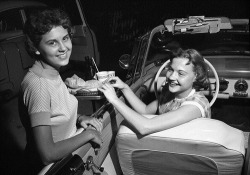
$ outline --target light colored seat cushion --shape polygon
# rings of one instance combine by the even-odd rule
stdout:
[[[166,130],[152,134],[143,137],[134,133],[127,125],[121,125],[116,138],[116,143],[119,160],[124,174],[128,175],[137,174],[166,174],[177,175],[187,174],[198,175],[207,174],[211,175],[215,174],[224,175],[241,175],[242,167],[244,160],[245,151],[244,144],[244,137],[243,132],[217,120],[205,118],[199,118],[182,125]]]

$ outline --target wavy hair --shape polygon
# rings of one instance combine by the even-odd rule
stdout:
[[[24,27],[24,32],[26,35],[27,40],[26,42],[27,50],[30,54],[34,56],[38,46],[41,40],[43,35],[52,30],[53,27],[61,26],[68,31],[68,32],[71,38],[73,34],[73,30],[71,22],[69,16],[63,11],[59,9],[55,9],[49,8],[51,9],[46,8],[48,9],[41,9],[31,14],[30,15],[27,20]]]
[[[197,50],[193,49],[185,49],[187,50],[178,49],[173,58],[169,58],[171,63],[174,58],[186,58],[190,61],[186,64],[193,64],[193,70],[196,75],[196,80],[193,85],[193,88],[197,90],[199,90],[202,88],[207,88],[208,84],[208,68],[206,63],[205,62],[203,57]]]

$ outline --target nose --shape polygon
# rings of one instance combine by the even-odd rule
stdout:
[[[168,79],[173,80],[177,79],[177,73],[173,71],[174,72],[169,73],[168,78]]]
[[[59,51],[60,51],[64,52],[66,49],[66,47],[64,43],[62,42],[60,42],[59,45]]]

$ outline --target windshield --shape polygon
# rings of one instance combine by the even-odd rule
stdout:
[[[159,32],[155,33],[151,42],[150,45],[149,51],[147,55],[145,66],[153,63],[154,65],[160,64],[166,61],[173,56],[173,52],[179,48],[187,49],[192,48],[198,50],[209,62],[213,64],[214,68],[216,69],[219,76],[228,77],[236,77],[249,78],[250,74],[250,58],[249,35],[249,27],[244,30],[235,28],[235,30],[221,30],[220,32],[211,34],[211,33],[184,34],[177,34],[173,35],[172,32]]]
[[[147,65],[159,59],[168,59],[171,53],[170,51],[174,51],[176,49],[180,48],[180,47],[184,49],[191,48],[195,49],[201,52],[203,56],[212,55],[250,55],[249,38],[249,31],[242,31],[244,30],[236,31],[223,30],[218,33],[214,33],[212,34],[208,33],[190,34],[182,34],[174,35],[170,32],[166,32],[163,34],[159,32],[154,35],[151,43],[147,60]]]

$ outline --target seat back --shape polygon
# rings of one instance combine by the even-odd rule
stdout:
[[[0,99],[4,101],[9,100],[18,94],[21,82],[22,82],[24,76],[28,70],[32,65],[34,63],[34,59],[32,59],[26,51],[25,49],[24,36],[23,38],[12,42],[8,42],[2,43],[0,45],[0,61],[1,65],[0,76],[0,91],[1,97]]]
[[[244,137],[243,132],[217,120],[204,118],[199,118],[182,125],[166,130],[142,137],[131,130],[129,126],[125,124],[120,127],[116,140],[117,151],[121,167],[124,174],[129,175],[139,174],[142,175],[160,175],[164,174],[175,175],[181,175],[185,174],[196,175],[200,175],[204,174],[209,175],[241,175],[245,152],[244,143]]]
[[[3,174],[10,174],[11,171],[13,175],[17,173],[14,171],[20,172],[22,167],[23,159],[23,153],[25,148],[26,142],[26,133],[24,128],[21,122],[19,117],[18,104],[18,95],[21,83],[27,71],[31,67],[35,60],[31,58],[28,54],[25,49],[24,37],[20,37],[15,40],[9,40],[5,42],[0,42],[0,121],[1,119],[0,129],[1,153],[0,151],[4,168],[2,170]]]

